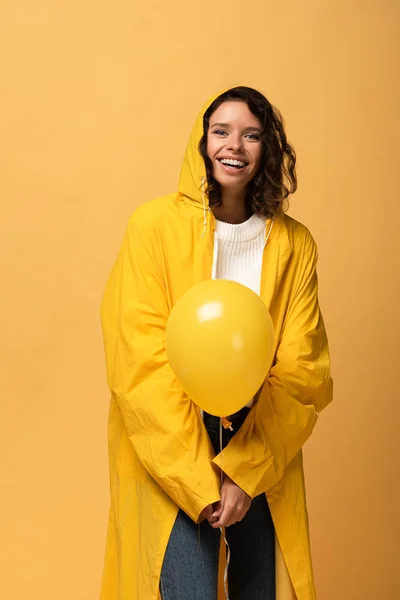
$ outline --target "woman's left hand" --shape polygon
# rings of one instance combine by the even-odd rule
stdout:
[[[221,490],[221,500],[215,505],[215,509],[209,522],[213,528],[228,527],[242,520],[247,513],[251,505],[251,498],[237,485],[225,474]]]

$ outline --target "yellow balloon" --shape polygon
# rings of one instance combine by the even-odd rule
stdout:
[[[240,284],[225,280],[209,280],[191,287],[178,301],[171,311],[166,328],[166,344],[168,359],[175,374],[187,394],[201,409],[210,414],[221,417],[227,417],[240,410],[252,399],[263,383],[269,371],[273,357],[274,347],[274,328],[270,314],[262,300],[250,289]]]

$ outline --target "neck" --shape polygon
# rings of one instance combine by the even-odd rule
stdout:
[[[232,224],[239,224],[245,222],[249,216],[245,200],[245,192],[242,190],[237,191],[231,190],[227,191],[223,189],[221,191],[221,205],[213,208],[213,211],[216,218],[221,221]]]

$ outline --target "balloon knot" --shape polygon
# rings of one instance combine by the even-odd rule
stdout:
[[[227,418],[223,417],[221,419],[222,427],[223,425],[224,429],[228,429],[231,431],[233,431],[232,424]]]

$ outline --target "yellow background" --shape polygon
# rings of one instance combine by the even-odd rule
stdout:
[[[291,213],[310,227],[320,247],[321,300],[330,337],[336,389],[336,402],[323,414],[312,440],[306,445],[306,468],[314,561],[320,600],[395,600],[400,597],[399,564],[399,486],[398,297],[395,280],[399,274],[399,78],[394,69],[399,57],[399,3],[395,0],[315,0],[200,2],[152,0],[103,2],[2,0],[0,6],[0,86],[1,300],[0,506],[1,510],[0,599],[9,600],[95,600],[98,596],[105,540],[108,499],[106,424],[108,404],[98,306],[130,212],[141,202],[175,190],[185,145],[197,112],[210,94],[236,82],[260,88],[281,110],[299,157],[299,191],[292,201]]]

